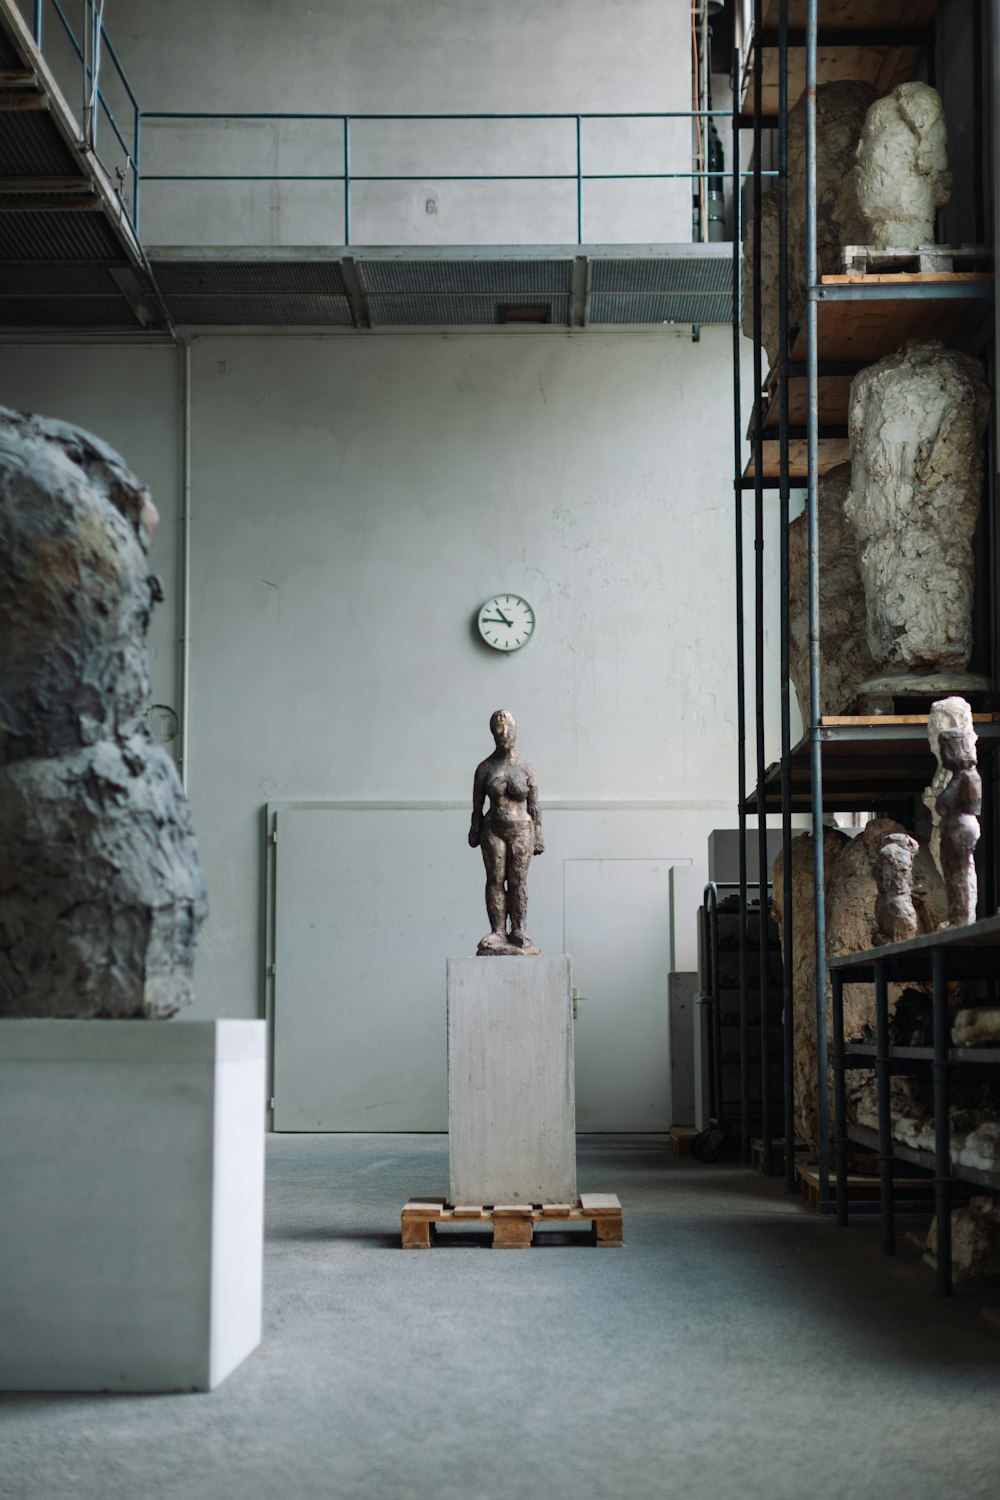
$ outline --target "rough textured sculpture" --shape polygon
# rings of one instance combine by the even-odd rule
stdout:
[[[518,727],[511,711],[501,708],[492,715],[490,723],[496,750],[476,768],[474,782],[472,819],[468,839],[471,848],[481,847],[486,873],[486,903],[491,932],[477,946],[478,955],[521,955],[541,952],[525,934],[527,907],[527,877],[531,856],[544,852],[537,780],[532,767],[514,752]]]
[[[966,700],[957,695],[934,701],[928,716],[928,741],[937,763],[931,783],[922,794],[922,800],[931,815],[932,827],[929,843],[930,853],[939,872],[943,875],[941,852],[941,824],[942,814],[937,801],[953,777],[953,771],[944,764],[940,741],[941,734],[947,730],[961,730],[967,744],[974,751],[977,743],[971,708]]]
[[[906,82],[870,105],[858,142],[855,165],[845,180],[837,217],[860,214],[864,236],[858,242],[878,247],[913,249],[935,243],[935,211],[949,201],[952,181],[948,169],[946,123],[941,98],[933,87],[923,82]]]
[[[844,517],[844,504],[851,482],[851,466],[844,463],[820,478],[818,492],[820,548],[819,602],[821,629],[820,713],[825,715],[847,712],[855,700],[860,684],[872,675],[875,668],[864,629],[865,597],[860,575],[854,533]],[[804,512],[789,527],[789,591],[790,673],[804,722],[808,722],[810,709],[809,690],[808,555],[807,518]]]
[[[918,841],[906,833],[891,833],[884,839],[874,861],[874,874],[878,894],[875,907],[876,941],[882,944],[904,941],[916,935],[919,930],[919,922],[912,898],[913,860],[919,849]]]
[[[812,834],[802,834],[792,841],[792,975],[794,1031],[793,1073],[797,1130],[812,1149],[816,1149],[819,1089],[816,1036],[816,972]],[[832,955],[868,950],[874,943],[873,920],[878,894],[874,867],[884,843],[893,835],[908,836],[901,825],[889,819],[872,819],[855,839],[836,827],[823,828],[826,877],[827,952]],[[925,844],[920,844],[914,858],[911,897],[920,932],[935,931],[945,914],[945,891]],[[845,1035],[859,1039],[873,1032],[875,1015],[874,986],[851,984],[843,990]],[[783,897],[782,857],[779,853],[774,865],[775,914],[781,932],[783,951],[787,951]],[[895,983],[889,988],[890,1007],[894,1007],[903,987]],[[830,984],[826,991],[827,1027],[832,1025]],[[849,1107],[861,1077],[849,1077]]]
[[[939,827],[941,869],[948,896],[948,925],[954,927],[970,924],[976,920],[977,880],[973,854],[980,835],[979,815],[982,804],[982,786],[977,767],[975,749],[961,729],[943,729],[938,736],[943,768],[951,773],[950,779],[937,798],[937,810],[941,819]]]
[[[946,349],[938,341],[912,342],[860,372],[852,382],[849,413],[852,481],[843,509],[855,536],[865,594],[868,643],[879,671],[898,680],[914,674],[947,673],[948,686],[980,685],[955,676],[967,669],[972,647],[973,560],[972,541],[979,514],[983,471],[982,439],[991,403],[980,363],[970,356]],[[866,684],[873,691],[893,689],[881,681]]]
[[[64,423],[0,409],[0,1014],[8,1016],[116,1017],[172,1015],[190,999],[196,931],[205,910],[205,894],[187,804],[172,760],[145,732],[141,716],[149,696],[146,633],[159,586],[147,573],[146,554],[157,516],[149,495],[117,454],[98,439]]]
[[[817,126],[817,251],[820,275],[839,272],[841,247],[858,241],[858,227],[852,222],[840,223],[834,216],[845,178],[849,174],[868,109],[877,96],[871,85],[846,79],[820,84],[816,92]],[[805,304],[806,272],[805,222],[806,218],[806,101],[804,93],[789,114],[788,130],[789,328],[792,333],[800,324]],[[778,356],[777,192],[770,190],[762,195],[761,236],[761,309],[763,344],[772,367]],[[748,292],[744,302],[744,331],[752,337],[752,262],[753,222],[749,215],[744,241],[744,283]]]

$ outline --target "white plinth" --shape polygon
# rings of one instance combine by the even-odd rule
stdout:
[[[450,1196],[452,1204],[502,1204],[576,1201],[575,1099],[570,964],[567,956],[456,957],[447,960]]]
[[[264,1021],[179,1022],[0,1020],[0,1390],[205,1390],[213,1388],[258,1345],[261,1333],[264,1127],[266,1063]]]

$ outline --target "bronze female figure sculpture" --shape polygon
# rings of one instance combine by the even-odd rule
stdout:
[[[521,955],[541,952],[524,933],[527,909],[527,875],[530,858],[544,851],[536,775],[530,765],[514,752],[517,728],[513,713],[502,708],[492,715],[490,723],[496,750],[475,769],[472,818],[468,839],[471,848],[481,847],[486,873],[486,902],[491,931],[477,946],[478,955]],[[488,797],[490,807],[483,811]]]
[[[940,732],[939,743],[942,766],[952,773],[951,778],[937,798],[936,809],[940,816],[940,845],[941,867],[948,899],[948,925],[954,927],[970,924],[976,920],[977,886],[974,851],[980,835],[979,815],[982,804],[981,779],[977,769],[975,750],[962,729],[945,729]]]

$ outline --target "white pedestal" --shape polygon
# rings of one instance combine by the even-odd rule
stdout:
[[[576,1201],[575,1099],[570,964],[567,956],[449,958],[447,962],[450,1192],[452,1204],[508,1204]]]
[[[0,1020],[0,1390],[211,1390],[258,1345],[261,1331],[265,1078],[265,1023],[261,1021]]]

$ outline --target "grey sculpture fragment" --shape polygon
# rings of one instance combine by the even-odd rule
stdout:
[[[157,517],[148,492],[107,444],[68,424],[0,408],[0,1015],[50,1017],[166,1017],[178,1011],[191,997],[195,938],[207,905],[188,808],[172,759],[147,735],[141,718],[149,697],[146,633],[159,584],[147,574],[147,551]]]
[[[845,714],[851,710],[861,683],[870,677],[875,669],[864,628],[865,600],[854,534],[844,515],[844,503],[851,483],[851,466],[843,463],[818,479],[819,538],[820,542],[819,605],[821,628],[820,715]],[[809,604],[807,515],[805,511],[790,524],[788,536],[789,570],[789,669],[804,723],[808,722],[810,710]]]
[[[471,847],[481,847],[486,873],[486,903],[491,932],[478,943],[478,955],[514,955],[537,954],[541,951],[526,937],[527,877],[531,856],[544,852],[537,780],[533,768],[514,751],[518,727],[511,711],[499,708],[489,721],[495,744],[494,752],[475,769],[472,817],[468,840]]]
[[[917,840],[905,833],[896,832],[890,834],[884,839],[874,861],[874,874],[878,894],[875,907],[876,927],[876,942],[883,944],[903,941],[915,936],[921,929],[912,897],[913,875],[913,861],[919,847]]]
[[[858,241],[858,224],[847,213],[841,189],[854,161],[856,148],[869,109],[878,95],[869,83],[851,80],[836,80],[820,84],[816,91],[816,230],[818,263],[821,276],[841,270],[841,247]],[[789,272],[788,320],[791,333],[799,326],[805,309],[807,276],[806,215],[806,97],[803,93],[790,113],[788,124],[788,218]],[[771,367],[778,359],[778,193],[774,188],[761,194],[761,303],[762,341]],[[753,223],[749,215],[744,238],[744,331],[752,337]]]

